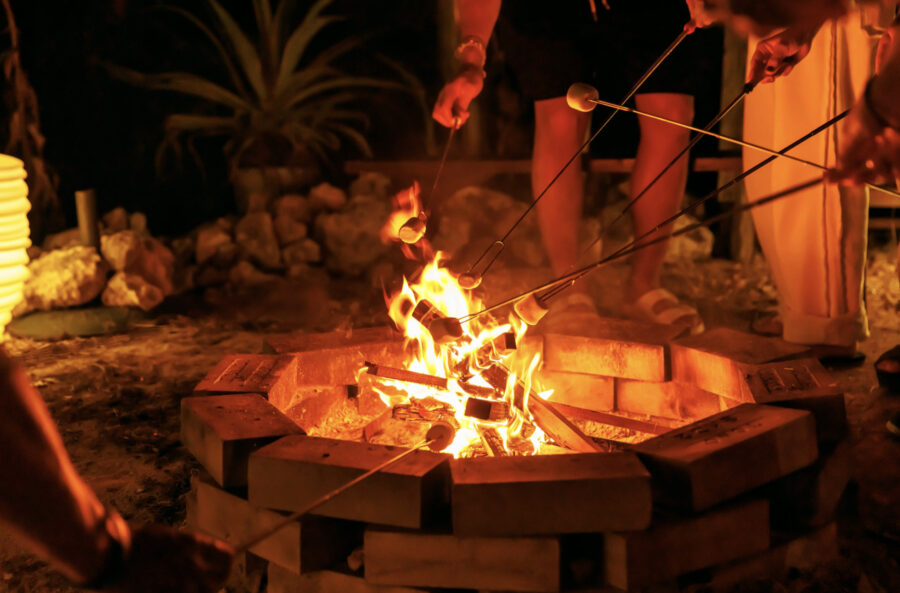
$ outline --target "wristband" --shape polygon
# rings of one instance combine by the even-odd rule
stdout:
[[[455,50],[454,55],[456,59],[462,61],[462,55],[467,49],[472,48],[477,49],[480,55],[480,61],[477,65],[483,69],[483,68],[486,63],[486,43],[476,36],[471,35],[464,38]]]
[[[872,117],[880,128],[887,128],[898,129],[893,124],[876,109],[871,93],[872,87],[876,77],[872,77],[867,83],[863,95],[863,101],[866,108]]]

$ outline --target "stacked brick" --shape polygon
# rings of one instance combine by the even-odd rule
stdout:
[[[605,335],[579,336],[546,335],[530,341],[544,356],[543,376],[566,388],[552,397],[565,409],[634,417],[637,413],[681,422],[680,426],[619,452],[466,459],[425,451],[415,452],[253,547],[241,560],[245,579],[265,571],[269,593],[393,593],[440,590],[549,592],[570,591],[648,591],[680,582],[726,587],[736,581],[776,576],[792,567],[807,568],[836,554],[834,514],[850,473],[843,395],[821,366],[799,347],[727,330],[714,330],[701,337],[681,338],[666,328],[610,320]],[[402,341],[385,329],[332,334],[279,336],[266,341],[270,354],[229,356],[182,403],[182,440],[206,471],[194,480],[188,507],[189,525],[239,546],[284,516],[402,451],[395,447],[309,436],[282,412],[300,405],[310,418],[327,413],[337,399],[360,396],[350,388],[362,359],[397,365],[403,356]]]

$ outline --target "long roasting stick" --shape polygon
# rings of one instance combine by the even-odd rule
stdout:
[[[540,193],[513,223],[504,235],[485,250],[469,267],[467,274],[476,274],[484,276],[499,256],[503,249],[506,241],[512,233],[568,168],[597,137],[611,121],[616,113],[612,112],[603,123],[573,155]],[[622,102],[627,102],[641,87],[645,82],[680,44],[690,33],[684,29],[678,36],[663,52],[633,86],[626,95]],[[475,272],[478,265],[492,252],[492,256],[483,267],[480,272]]]
[[[613,221],[609,223],[589,245],[583,250],[582,255],[588,252],[597,242],[602,241],[615,226],[656,183],[686,154],[705,136],[699,133],[694,135],[688,144],[635,196],[631,198]],[[754,88],[756,84],[752,82],[744,85],[740,93],[713,118],[703,129],[709,132],[740,103]]]
[[[691,232],[701,227],[705,227],[743,212],[789,196],[824,182],[824,178],[815,178],[763,198],[755,202],[746,204],[706,220],[668,233],[639,245],[632,244],[607,257],[583,267],[568,274],[467,316],[460,318],[460,323],[466,323],[478,317],[514,303],[519,300],[542,291],[555,289],[561,286],[568,285],[592,271],[646,247],[668,240],[673,237]]]
[[[423,440],[410,448],[380,464],[341,486],[321,496],[303,508],[289,515],[274,525],[264,530],[235,548],[236,553],[244,552],[263,541],[291,523],[359,483],[416,451],[431,444],[435,440]]]
[[[829,170],[827,166],[804,159],[759,145],[709,131],[700,129],[677,121],[645,112],[622,105],[595,99],[589,99],[590,102],[619,111],[629,112],[639,116],[649,118],[706,135],[731,143],[779,157],[785,158],[825,171]],[[895,191],[872,184],[866,183],[867,187],[878,190],[896,197],[900,197],[900,192]]]
[[[676,213],[640,237],[636,238],[629,244],[610,256],[615,258],[622,251],[631,247],[682,215],[710,200],[758,170],[775,160],[778,156],[770,156],[749,169],[739,174],[730,181],[716,189],[700,200]],[[461,318],[461,324],[482,314],[513,303],[518,300],[544,290],[549,289],[541,298],[546,300],[552,298],[570,286],[582,276],[577,276],[566,282],[551,281],[538,289],[513,298],[476,313]],[[783,148],[780,152],[786,152],[800,145],[841,120],[849,114],[849,110],[845,110]]]

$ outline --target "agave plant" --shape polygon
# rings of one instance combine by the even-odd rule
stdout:
[[[166,7],[196,27],[214,48],[226,70],[227,83],[221,84],[199,75],[185,72],[147,74],[116,66],[109,66],[113,74],[125,80],[151,89],[170,91],[202,99],[210,108],[209,114],[179,113],[168,115],[165,121],[166,140],[160,149],[172,148],[181,153],[182,141],[200,135],[228,137],[225,150],[231,166],[293,165],[308,162],[311,154],[327,161],[347,142],[369,157],[371,150],[359,128],[368,122],[365,113],[359,109],[361,91],[368,89],[406,89],[401,83],[345,73],[335,62],[362,43],[362,37],[348,38],[314,55],[309,55],[310,44],[324,28],[342,17],[323,13],[332,0],[317,0],[296,28],[290,29],[288,21],[294,1],[281,0],[273,13],[270,0],[252,0],[258,34],[254,43],[217,0],[207,0],[216,24],[212,28],[194,14],[174,6]]]

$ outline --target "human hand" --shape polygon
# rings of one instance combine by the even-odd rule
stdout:
[[[216,539],[192,532],[183,532],[161,525],[147,525],[133,528],[130,552],[125,560],[121,577],[107,589],[115,593],[214,593],[222,588],[230,573],[234,552],[229,545]]]
[[[445,85],[438,96],[433,112],[433,118],[439,123],[447,127],[459,127],[465,123],[469,117],[468,107],[473,99],[479,95],[483,88],[484,71],[477,66],[469,65],[463,68],[456,77]]]
[[[705,0],[685,0],[692,19],[683,28],[691,34],[698,28],[705,28],[715,23],[719,20],[710,13],[707,9]]]
[[[804,32],[789,29],[763,40],[758,43],[751,60],[748,82],[755,83],[771,83],[778,77],[788,75],[797,63],[807,56],[810,50],[815,32]]]
[[[879,183],[892,180],[900,180],[900,132],[893,128],[885,126],[873,115],[864,95],[856,103],[845,121],[842,141],[839,150],[837,167],[829,172],[829,180],[847,185],[856,185],[866,183]],[[876,95],[877,85],[871,89],[873,100]]]

